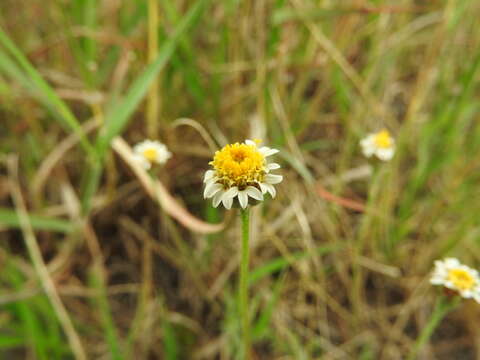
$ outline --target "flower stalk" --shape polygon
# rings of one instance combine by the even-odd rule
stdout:
[[[158,55],[158,38],[159,16],[158,1],[154,0],[148,0],[148,63],[153,63]],[[150,138],[156,138],[158,130],[158,122],[160,110],[159,93],[159,77],[156,77],[149,90],[147,104],[147,133]]]
[[[417,358],[417,354],[430,338],[433,333],[442,320],[453,310],[457,307],[461,300],[461,296],[448,297],[450,296],[442,296],[437,302],[429,320],[417,339],[414,346],[411,351],[407,360],[413,360]]]
[[[242,225],[241,234],[242,234],[241,257],[239,287],[239,294],[240,314],[242,329],[242,359],[247,360],[250,358],[250,326],[249,317],[248,294],[249,256],[250,258],[249,249],[249,214],[250,210],[248,206],[246,209],[240,209]]]

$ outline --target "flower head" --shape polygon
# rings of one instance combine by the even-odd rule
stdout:
[[[135,155],[136,160],[146,169],[150,169],[152,163],[162,164],[166,162],[172,155],[165,145],[157,141],[148,140],[144,140],[134,146],[133,150]]]
[[[370,157],[374,155],[383,161],[388,161],[393,157],[395,150],[395,141],[392,137],[388,130],[384,129],[378,132],[370,134],[365,138],[360,141],[363,153],[366,157]]]
[[[262,202],[264,194],[269,193],[273,198],[277,194],[273,185],[280,183],[284,178],[280,175],[270,174],[271,170],[280,169],[280,165],[273,163],[268,163],[267,157],[277,153],[278,150],[267,147],[257,147],[259,141],[246,140],[244,143],[236,143],[227,145],[220,150],[215,152],[213,160],[209,164],[214,168],[205,173],[204,181],[205,185],[204,198],[213,198],[213,206],[216,207],[222,202],[226,209],[230,209],[236,196],[241,207],[246,208],[248,204],[249,197]]]
[[[441,285],[456,292],[461,296],[465,298],[473,298],[480,303],[480,282],[479,275],[477,271],[467,266],[460,263],[458,259],[454,258],[447,258],[442,261],[440,260],[435,261],[435,268],[429,283],[436,285]]]

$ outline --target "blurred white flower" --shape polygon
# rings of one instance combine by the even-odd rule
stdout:
[[[263,201],[264,195],[268,192],[273,198],[277,194],[274,185],[280,183],[284,178],[280,175],[272,174],[271,171],[281,168],[278,163],[268,163],[267,157],[280,152],[278,150],[267,147],[257,147],[258,141],[247,140],[243,143],[230,144],[215,153],[213,161],[209,163],[214,169],[206,171],[204,178],[205,187],[204,194],[204,198],[213,198],[213,206],[216,207],[222,202],[226,209],[232,208],[234,199],[238,198],[239,205],[245,210],[249,202],[249,197],[258,201]]]
[[[460,263],[458,259],[454,258],[445,258],[447,259],[435,261],[435,267],[429,283],[436,285],[441,285],[456,292],[464,298],[471,298],[480,303],[480,281],[478,271]]]
[[[150,169],[152,163],[160,164],[164,164],[172,155],[165,145],[158,141],[153,141],[147,139],[135,145],[133,148],[135,158],[146,170]]]
[[[391,159],[394,155],[395,151],[395,141],[390,134],[388,130],[384,129],[378,132],[370,134],[365,138],[360,141],[360,146],[361,144],[363,154],[367,157],[374,155],[378,158],[383,161],[387,161]]]

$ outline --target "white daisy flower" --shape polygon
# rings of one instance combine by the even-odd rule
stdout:
[[[374,155],[378,158],[383,161],[389,161],[394,156],[395,150],[395,141],[392,137],[388,130],[384,129],[378,132],[370,134],[365,138],[360,141],[360,146],[361,144],[363,154],[367,157]]]
[[[471,298],[480,303],[480,280],[478,271],[460,263],[458,259],[454,258],[445,258],[447,259],[435,261],[435,267],[431,278],[430,283],[434,285],[441,285],[456,292],[464,298]]]
[[[133,148],[135,159],[147,170],[151,168],[152,163],[160,164],[164,164],[172,155],[165,145],[158,141],[153,141],[147,139],[135,145]]]
[[[245,143],[240,143],[230,144],[215,153],[214,158],[209,164],[213,166],[213,170],[206,171],[204,178],[205,187],[204,194],[204,198],[212,198],[214,207],[216,207],[221,203],[229,210],[232,206],[236,197],[240,206],[245,209],[249,202],[249,197],[259,201],[263,201],[265,193],[269,193],[274,199],[276,192],[274,185],[280,183],[284,178],[280,175],[272,174],[271,171],[281,168],[278,163],[269,163],[266,158],[279,152],[279,150],[267,147],[257,147],[258,141],[246,140]]]

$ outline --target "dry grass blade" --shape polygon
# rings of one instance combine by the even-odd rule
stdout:
[[[112,147],[117,153],[129,166],[137,177],[148,194],[152,199],[157,200],[166,213],[174,218],[187,228],[195,232],[207,234],[219,232],[224,228],[224,224],[211,224],[198,219],[191,214],[179,204],[167,190],[160,181],[152,179],[144,169],[138,164],[130,147],[121,137],[116,137],[112,142]]]
[[[325,35],[321,28],[311,21],[304,19],[304,23],[314,38],[325,51],[328,55],[341,69],[357,90],[376,114],[381,117],[390,118],[390,114],[389,113],[368,87],[360,75],[344,56],[331,40]],[[306,6],[302,1],[296,0],[291,0],[291,2],[296,9],[301,10]]]
[[[335,203],[343,207],[360,212],[365,212],[365,206],[359,202],[349,199],[337,196],[333,194],[328,191],[321,185],[317,182],[316,188],[318,195],[324,199],[330,202]]]
[[[76,359],[82,360],[87,358],[79,336],[76,331],[70,318],[59,296],[54,283],[50,276],[46,265],[44,261],[33,230],[28,218],[28,215],[25,203],[19,187],[18,166],[18,158],[12,155],[8,162],[10,186],[12,198],[20,220],[22,231],[27,248],[41,283],[64,330],[73,353]]]
[[[76,133],[72,133],[56,146],[52,152],[42,161],[41,165],[38,170],[33,181],[33,193],[37,196],[41,193],[42,189],[49,177],[53,169],[60,160],[64,157],[65,153],[71,149],[81,140],[79,135]],[[91,120],[83,125],[83,132],[87,134],[94,130],[98,125],[98,124],[95,120]]]
[[[182,125],[187,126],[189,126],[195,129],[200,135],[207,144],[212,152],[215,152],[218,148],[214,141],[207,131],[206,130],[199,122],[192,119],[186,118],[179,118],[172,123],[172,126],[175,128]]]

